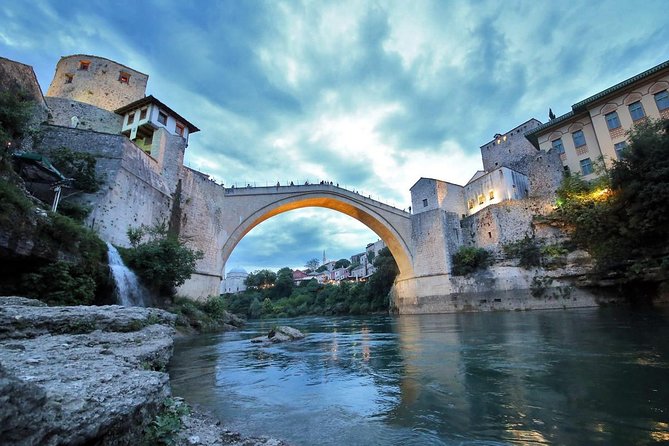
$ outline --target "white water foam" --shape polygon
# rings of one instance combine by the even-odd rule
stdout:
[[[125,266],[117,249],[109,243],[107,243],[109,264],[117,289],[118,303],[124,306],[138,306],[145,307],[148,294],[146,290],[140,283],[135,273]]]

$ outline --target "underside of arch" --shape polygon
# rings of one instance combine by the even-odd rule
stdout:
[[[413,276],[413,269],[410,251],[407,242],[397,230],[379,214],[370,209],[364,208],[346,197],[309,196],[291,196],[267,205],[259,209],[241,222],[237,228],[231,233],[223,248],[223,264],[225,264],[236,246],[246,234],[259,224],[277,215],[293,210],[309,207],[319,207],[338,211],[363,223],[374,232],[385,242],[392,254],[398,266],[401,277]]]

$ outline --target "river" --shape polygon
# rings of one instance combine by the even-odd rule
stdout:
[[[177,339],[170,371],[173,393],[216,414],[226,427],[248,435],[269,435],[296,445],[626,445],[669,443],[669,309],[593,308],[561,311],[503,312],[386,317],[314,317],[252,322],[242,331]],[[276,323],[296,327],[308,335],[305,340],[263,348],[247,340],[266,332]]]

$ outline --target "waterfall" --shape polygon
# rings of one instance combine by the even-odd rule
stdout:
[[[146,297],[148,293],[140,283],[135,273],[125,266],[117,249],[109,243],[107,243],[108,249],[108,253],[109,265],[116,285],[119,304],[125,306],[146,306]]]

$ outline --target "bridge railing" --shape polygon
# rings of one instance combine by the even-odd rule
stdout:
[[[243,193],[258,193],[287,192],[287,188],[303,187],[326,186],[333,189],[340,189],[357,195],[364,199],[368,199],[392,208],[398,211],[406,212],[410,212],[410,206],[402,207],[378,197],[355,188],[332,181],[322,180],[318,181],[304,180],[300,181],[292,180],[278,181],[273,184],[267,181],[261,183],[254,181],[237,182],[221,184],[224,188],[226,194]]]

